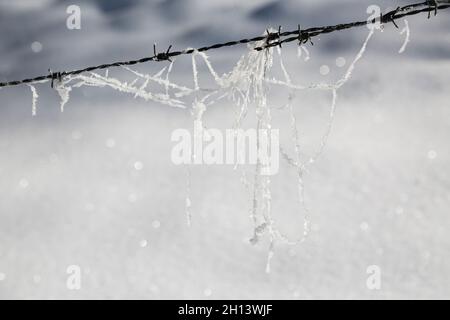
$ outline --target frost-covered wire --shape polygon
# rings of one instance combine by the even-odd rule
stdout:
[[[190,48],[179,51],[167,51],[160,53],[156,53],[152,56],[135,60],[121,61],[93,66],[88,67],[71,71],[50,72],[49,74],[36,77],[4,82],[0,82],[0,88],[33,83],[44,81],[52,81],[71,75],[77,75],[98,70],[102,70],[114,67],[129,66],[154,61],[165,61],[177,56],[197,53],[243,44],[253,43],[264,40],[263,44],[254,49],[260,51],[270,47],[283,45],[282,44],[296,41],[303,42],[319,35],[357,27],[365,26],[375,22],[386,23],[392,22],[403,17],[410,16],[425,12],[429,13],[450,8],[450,4],[442,3],[435,5],[433,1],[426,1],[420,3],[412,4],[400,7],[372,20],[367,20],[329,26],[308,28],[300,31],[300,29],[284,32],[271,33],[266,35],[210,45],[195,49]]]

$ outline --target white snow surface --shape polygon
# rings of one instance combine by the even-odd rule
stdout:
[[[269,273],[265,273],[270,241],[264,237],[256,246],[249,243],[254,228],[250,215],[252,196],[242,181],[242,172],[230,166],[191,166],[188,174],[185,167],[173,165],[170,159],[172,130],[193,127],[191,111],[104,88],[86,86],[69,90],[59,86],[61,96],[48,83],[0,89],[0,298],[136,299],[373,299],[450,298],[450,168],[450,103],[448,87],[450,71],[450,12],[439,12],[436,17],[417,16],[408,18],[409,40],[404,52],[405,34],[390,24],[375,33],[347,83],[340,88],[330,134],[321,156],[309,166],[304,178],[304,193],[310,216],[311,230],[307,239],[296,247],[276,242]],[[154,41],[162,51],[171,43],[176,50],[261,34],[268,27],[291,29],[337,23],[365,18],[369,1],[336,0],[314,1],[211,1],[189,0],[143,1],[77,1],[82,10],[82,30],[67,30],[65,8],[74,1],[0,1],[0,27],[6,32],[0,39],[0,81],[45,74],[49,68],[56,71],[151,55]],[[293,115],[297,121],[301,152],[313,155],[327,130],[332,92],[317,90],[296,91],[291,115],[287,106],[290,90],[271,85],[267,96],[274,128],[280,128],[282,144],[290,156],[296,157],[290,129]],[[296,44],[284,45],[282,51],[285,67],[296,84],[333,83],[342,78],[368,35],[367,28],[322,36],[307,47],[311,59],[298,58]],[[290,237],[299,239],[303,232],[303,210],[298,201],[297,170],[281,158],[280,173],[271,178],[272,216],[279,230]],[[203,110],[203,126],[225,130],[235,125],[236,107],[225,99]],[[219,74],[229,71],[249,49],[244,46],[208,52],[209,60]],[[195,89],[191,57],[179,57],[170,70],[170,80]],[[66,269],[73,264],[82,269],[82,289],[68,290]],[[198,86],[207,87],[215,81],[206,64],[197,56]],[[381,289],[369,290],[366,285],[368,266],[379,265],[381,272]],[[155,75],[170,63],[135,65],[133,71]],[[134,79],[126,69],[109,69],[109,75],[131,83]],[[404,4],[408,1],[378,1],[382,9]],[[284,76],[274,53],[274,75],[281,80]],[[253,110],[242,126],[251,128],[256,122]],[[31,45],[35,40],[42,44],[41,52],[33,52]],[[161,87],[150,87],[165,95],[165,81]],[[321,66],[328,66],[329,74],[321,75]],[[338,68],[336,59],[347,64]],[[190,226],[185,222],[188,209]]]

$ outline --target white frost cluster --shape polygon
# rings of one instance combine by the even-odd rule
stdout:
[[[95,72],[73,75],[67,75],[55,83],[55,88],[61,99],[61,112],[67,103],[72,89],[84,86],[95,87],[107,87],[148,101],[152,101],[173,107],[190,109],[194,120],[202,123],[202,118],[209,106],[223,99],[229,99],[237,108],[234,129],[240,129],[243,121],[252,109],[256,113],[256,128],[270,130],[272,125],[271,108],[268,104],[268,87],[273,86],[282,86],[290,91],[286,108],[290,117],[290,130],[293,147],[293,156],[284,147],[280,148],[281,155],[288,164],[295,168],[297,177],[298,201],[304,215],[301,235],[296,239],[292,240],[279,231],[272,215],[271,177],[261,174],[261,163],[257,163],[251,177],[242,169],[242,181],[252,194],[252,203],[250,211],[254,226],[251,242],[256,244],[265,236],[269,241],[269,250],[266,271],[270,272],[270,262],[273,256],[276,243],[297,244],[303,242],[308,235],[310,227],[309,211],[305,202],[304,177],[309,167],[321,154],[327,142],[335,113],[339,90],[350,79],[356,64],[363,56],[369,41],[373,35],[376,28],[372,28],[358,53],[342,77],[334,83],[323,83],[304,85],[294,83],[283,61],[281,48],[271,48],[260,51],[252,50],[256,47],[264,45],[263,41],[249,46],[249,51],[242,56],[230,72],[220,75],[215,71],[206,53],[195,51],[192,56],[193,87],[173,83],[169,78],[176,60],[153,75],[141,73],[128,67],[122,67],[135,78],[131,83],[123,82],[109,75],[107,69],[104,75]],[[332,93],[326,130],[315,153],[305,160],[301,157],[301,148],[293,102],[296,94],[303,90],[323,90]],[[198,65],[199,61],[204,64],[214,80],[214,87],[206,89],[200,87]],[[186,213],[187,221],[190,226],[192,204],[190,196],[191,183],[189,167],[187,167]],[[34,86],[29,84],[32,94],[32,114],[36,115],[38,94]],[[276,59],[282,72],[282,79],[271,77],[270,72]],[[297,55],[307,61],[310,57],[307,48],[300,47]],[[149,88],[150,83],[158,85],[164,89],[162,93],[153,93]],[[407,34],[409,39],[409,29],[404,29]]]

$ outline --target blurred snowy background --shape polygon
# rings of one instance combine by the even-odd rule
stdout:
[[[25,86],[0,89],[0,298],[152,298],[229,298],[268,299],[353,298],[372,299],[395,298],[450,298],[450,150],[449,146],[450,122],[449,84],[450,74],[450,12],[442,12],[428,21],[425,14],[409,18],[411,41],[403,55],[398,53],[405,37],[390,23],[382,33],[377,32],[348,84],[341,90],[331,136],[324,153],[306,176],[306,198],[312,214],[312,232],[306,243],[295,247],[277,245],[270,275],[265,273],[267,241],[254,246],[247,243],[253,228],[248,212],[252,202],[240,180],[240,173],[231,167],[203,166],[192,168],[192,227],[187,227],[185,215],[186,171],[170,162],[171,132],[178,128],[193,128],[189,111],[146,102],[105,88],[74,89],[63,114],[59,110],[59,98],[48,84],[36,85],[39,95],[37,117],[31,117],[31,90]],[[155,1],[133,0],[60,1],[52,0],[0,0],[0,82],[45,74],[49,70],[69,70],[97,64],[152,55],[154,41],[161,50],[172,44],[176,50],[261,34],[268,27],[283,26],[285,30],[295,29],[298,23],[307,27],[367,19],[366,8],[372,4],[391,9],[409,1],[339,0],[246,0],[177,0]],[[299,83],[331,81],[344,73],[334,62],[341,56],[349,63],[361,47],[368,30],[363,28],[316,38],[309,62],[297,58],[295,43],[282,48],[287,64]],[[296,198],[295,172],[282,162],[279,174],[273,178],[273,214],[283,232],[295,236],[302,232],[302,220]],[[294,103],[306,149],[318,144],[326,125],[330,93],[299,93]],[[225,102],[208,109],[204,120],[209,127],[231,128],[235,110]],[[219,72],[227,72],[248,49],[243,46],[211,52],[210,59]],[[189,57],[179,58],[172,73],[172,80],[193,81]],[[71,265],[79,265],[82,271],[82,290],[68,290],[66,268]],[[67,7],[73,3],[81,7],[81,30],[66,29]],[[366,288],[367,266],[378,265],[382,273],[380,291]],[[274,127],[282,130],[289,127],[289,116],[274,111]],[[272,91],[270,103],[275,106],[286,103],[287,92]],[[156,72],[162,64],[136,66],[137,71]],[[320,66],[329,66],[329,74],[320,74]]]

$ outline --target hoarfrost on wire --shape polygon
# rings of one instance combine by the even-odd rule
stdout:
[[[37,112],[37,101],[39,96],[36,89],[33,85],[29,84],[27,85],[30,87],[32,94],[32,115],[35,116],[36,116]]]
[[[404,23],[405,21],[405,27],[400,31],[400,35],[401,35],[405,34],[405,38],[404,42],[402,46],[399,50],[399,52],[400,54],[404,52],[405,52],[407,46],[410,41],[410,30],[409,25],[407,20],[405,18]]]
[[[191,61],[192,65],[193,81],[192,87],[175,83],[170,80],[170,75],[177,60],[175,60],[155,74],[144,74],[124,65],[122,69],[135,78],[129,83],[110,76],[107,69],[104,75],[94,72],[72,75],[66,75],[56,83],[55,88],[61,98],[60,105],[62,112],[68,102],[71,89],[85,86],[92,87],[107,87],[147,101],[151,101],[178,108],[189,108],[193,119],[203,125],[203,116],[209,106],[223,99],[229,99],[236,107],[234,129],[238,131],[253,106],[256,117],[256,130],[272,128],[271,108],[268,103],[268,86],[281,86],[289,90],[288,103],[282,108],[287,110],[290,120],[290,133],[294,154],[290,156],[287,148],[280,146],[280,152],[284,160],[296,170],[298,203],[303,214],[302,232],[298,239],[290,239],[280,231],[272,214],[271,177],[261,174],[261,164],[258,159],[251,177],[242,169],[241,181],[250,194],[251,200],[250,217],[253,222],[253,235],[249,241],[255,245],[265,236],[269,241],[266,271],[270,273],[270,263],[274,255],[276,242],[292,245],[304,242],[310,231],[310,214],[305,199],[304,177],[309,168],[322,154],[330,134],[338,99],[338,92],[350,79],[357,63],[363,56],[376,28],[369,28],[370,31],[361,48],[341,78],[334,83],[321,83],[306,85],[294,83],[284,62],[281,48],[277,47],[259,51],[252,49],[264,45],[264,41],[257,42],[249,46],[249,51],[241,57],[230,72],[220,76],[215,70],[207,55],[203,52],[194,51]],[[303,160],[296,115],[294,111],[294,102],[298,93],[303,90],[322,90],[331,92],[331,98],[326,128],[317,150],[310,156]],[[216,87],[205,89],[200,86],[198,66],[199,61],[205,65]],[[191,225],[191,172],[187,166],[185,209],[187,224]],[[37,111],[36,105],[39,96],[35,87],[29,84],[32,94],[32,112],[34,116]],[[281,79],[269,76],[274,63],[276,59],[283,74]],[[307,62],[310,58],[310,53],[304,46],[298,46],[298,57]],[[400,52],[404,51],[409,40],[410,34],[408,23],[405,19],[405,28],[401,31],[407,35]],[[164,93],[154,93],[148,88],[151,83],[162,86]],[[259,135],[257,135],[257,150],[259,150]],[[275,60],[274,50],[278,53]],[[39,83],[49,82],[44,80]]]

